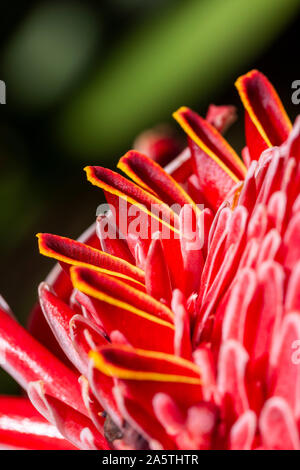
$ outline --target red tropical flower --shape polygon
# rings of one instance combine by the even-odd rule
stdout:
[[[31,316],[29,334],[18,324],[3,300],[0,313],[0,354],[2,365],[27,392],[29,398],[0,398],[0,441],[3,448],[163,449],[299,449],[300,395],[300,119],[292,126],[273,87],[261,73],[252,71],[238,79],[236,84],[245,108],[246,145],[242,161],[221,134],[234,118],[233,107],[211,107],[205,120],[188,108],[181,108],[173,115],[188,136],[188,146],[163,169],[158,162],[168,154],[165,147],[155,146],[154,132],[149,149],[155,149],[155,161],[136,150],[122,157],[118,166],[130,179],[103,167],[86,167],[88,180],[103,191],[111,210],[98,216],[96,224],[78,241],[50,234],[38,234],[40,252],[59,262],[39,290],[39,302]]]

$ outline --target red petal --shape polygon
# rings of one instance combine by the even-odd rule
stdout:
[[[81,291],[85,291],[88,285],[94,290],[92,294],[96,294],[96,291],[103,292],[103,296],[99,295],[95,296],[98,300],[105,300],[105,295],[113,297],[117,300],[129,304],[134,308],[139,309],[160,319],[167,322],[172,323],[174,317],[172,311],[166,306],[152,297],[152,296],[142,292],[124,283],[123,282],[105,274],[96,272],[87,268],[74,267],[72,270],[72,278],[78,288],[83,287]],[[83,285],[79,284],[83,281]]]
[[[259,242],[264,236],[266,232],[268,224],[268,220],[267,213],[266,209],[264,205],[259,204],[255,208],[252,214],[248,224],[247,233],[247,239],[256,238]]]
[[[54,425],[55,425],[61,434],[77,448],[85,450],[98,450],[102,449],[106,450],[110,448],[106,440],[97,430],[90,419],[58,400],[46,394],[42,382],[32,382],[29,387],[28,393],[31,400],[34,405],[42,415]]]
[[[204,119],[187,107],[182,107],[175,112],[173,116],[181,126],[190,138],[204,153],[208,157],[212,160],[226,172],[232,179],[235,182],[244,177],[246,173],[246,168],[241,160],[232,148],[217,130]]]
[[[240,271],[238,278],[231,292],[225,311],[222,332],[223,340],[234,339],[238,341],[242,344],[244,343],[245,325],[248,309],[254,296],[257,287],[256,276],[253,270],[246,268]]]
[[[86,412],[83,404],[76,374],[70,370],[26,332],[23,328],[6,313],[0,310],[0,349],[1,365],[23,388],[27,389],[29,382],[43,379],[45,383],[45,388],[47,392],[62,401],[84,413]]]
[[[216,386],[216,378],[215,361],[213,355],[209,345],[203,344],[193,351],[193,359],[194,363],[198,366],[201,371],[201,376],[203,384],[203,397],[205,401],[211,401],[214,397]]]
[[[244,162],[247,168],[251,168],[250,167],[252,161],[251,159],[249,150],[247,146],[246,146],[242,149],[241,153],[243,162]]]
[[[267,168],[261,187],[257,195],[257,203],[261,203],[266,204],[269,200],[272,194],[276,191],[281,189],[284,173],[284,169],[285,161],[283,156],[281,156],[277,149],[270,149],[266,152],[270,153],[268,161],[264,164]]]
[[[300,311],[300,260],[295,265],[292,271],[288,282],[285,299],[285,308],[287,311],[291,311],[295,310]]]
[[[186,181],[193,171],[192,165],[192,161],[190,149],[188,147],[184,150],[173,160],[164,168],[166,172],[172,176],[176,181],[182,183]]]
[[[249,410],[242,414],[234,424],[231,429],[230,434],[230,450],[251,450],[254,440],[256,431],[257,421],[256,416],[254,412]]]
[[[183,143],[173,131],[172,128],[166,125],[159,125],[151,129],[146,130],[137,137],[134,142],[134,148],[143,153],[162,166],[164,166],[179,154],[183,147]]]
[[[185,425],[185,419],[183,415],[175,402],[171,398],[169,395],[162,393],[157,393],[154,397],[153,402],[153,406],[156,417],[169,435],[174,436],[183,430]]]
[[[188,312],[187,312],[185,299],[183,295],[179,290],[175,289],[173,292],[172,303],[172,309],[174,313],[175,319],[174,318],[175,325],[174,348],[174,352],[176,356],[182,357],[186,359],[191,360],[192,354],[191,344],[190,325],[190,320]]]
[[[95,367],[92,361],[90,361],[88,375],[88,381],[94,395],[102,406],[117,425],[121,428],[124,424],[124,418],[122,414],[121,414],[113,393],[114,389],[114,379],[111,377],[103,373]]]
[[[97,302],[96,300],[77,290],[74,290],[75,294],[75,298],[76,302],[80,305],[81,310],[80,317],[82,316],[99,329],[104,336],[106,335],[103,325],[99,317],[97,310]],[[71,329],[72,331],[72,324]]]
[[[300,242],[299,244],[300,236],[300,212],[294,215],[289,221],[284,237],[283,241],[284,245],[284,264],[287,268],[292,269],[300,258]]]
[[[3,449],[15,450],[19,449],[28,450],[75,450],[72,444],[64,439],[55,426],[46,421],[32,405],[27,398],[2,396],[0,398],[0,448]]]
[[[165,259],[167,264],[171,280],[172,288],[178,288],[184,291],[185,282],[185,278],[182,274],[184,269],[182,256],[181,247],[179,236],[172,237],[166,237],[164,233],[162,233],[161,240],[163,247]]]
[[[147,255],[145,267],[145,281],[147,293],[156,299],[170,305],[172,294],[172,290],[170,276],[159,232],[153,238]]]
[[[201,190],[198,177],[194,172],[193,174],[188,177],[187,182],[187,189],[188,193],[192,198],[195,202],[195,203],[201,207],[209,208],[209,204],[207,200],[205,199],[204,195]]]
[[[268,260],[272,260],[277,259],[277,255],[280,249],[282,241],[280,235],[276,229],[271,229],[267,234],[262,241],[259,251],[257,259],[257,266],[260,266],[264,262]]]
[[[70,335],[71,342],[73,347],[77,353],[81,361],[79,370],[86,375],[89,360],[88,359],[88,354],[91,349],[97,349],[110,343],[105,337],[102,331],[98,329],[96,325],[87,319],[80,315],[74,315],[71,319],[69,323]]]
[[[249,239],[245,247],[244,252],[241,258],[239,269],[242,269],[246,267],[250,268],[254,268],[256,266],[256,262],[259,249],[259,242],[254,238],[250,238],[252,239]]]
[[[163,201],[170,206],[177,204],[181,207],[187,203],[196,209],[194,202],[188,195],[180,185],[176,182],[174,178],[164,171],[161,166],[141,153],[134,151],[130,151],[121,158],[118,164],[118,168],[119,168],[136,183],[143,187],[146,190],[155,194]]]
[[[100,243],[96,233],[96,227],[94,222],[90,227],[89,227],[79,236],[78,241],[87,245],[93,248],[95,248],[99,249],[100,247]]]
[[[204,216],[197,218],[195,213],[192,209],[191,206],[185,205],[180,212],[180,228],[181,236],[180,240],[183,263],[183,276],[185,279],[185,289],[184,291],[187,297],[194,292],[198,292],[204,262],[203,257],[202,250],[204,243]]]
[[[40,307],[39,303],[37,303],[30,315],[28,323],[28,330],[39,342],[56,355],[56,356],[70,367],[71,365],[64,353],[62,351],[54,337],[51,333],[48,325]],[[68,302],[71,294],[73,290],[73,286],[67,273],[63,270],[59,264],[56,264],[47,277],[45,281],[63,301]],[[78,241],[95,248],[100,248],[100,244],[97,236],[94,223],[79,237]]]
[[[204,297],[212,284],[213,281],[223,260],[224,248],[226,242],[226,238],[229,231],[230,224],[230,220],[232,216],[232,211],[226,207],[225,207],[214,220],[216,224],[211,230],[214,229],[212,238],[209,244],[208,255],[204,267],[202,274],[201,281],[201,285],[199,295],[201,302]]]
[[[243,251],[246,235],[245,237],[248,218],[248,212],[243,206],[239,206],[232,214],[228,227],[228,233],[226,236],[226,228],[224,234],[226,238],[225,248],[223,245],[222,238],[220,238],[218,249],[216,253],[215,262],[215,266],[211,266],[212,270],[210,268],[211,275],[209,279],[210,284],[203,295],[201,309],[205,310],[206,306],[215,299],[215,302],[220,298],[224,291],[231,281],[237,269]],[[223,216],[220,213],[220,222]],[[205,276],[204,278],[201,282],[205,281]],[[217,229],[214,236],[217,234]]]
[[[219,416],[218,415],[216,407],[211,403],[199,403],[189,408],[187,416],[187,421],[186,425],[188,437],[187,441],[191,441],[191,445],[187,447],[184,443],[181,446],[182,449],[190,448],[193,449],[207,450],[211,449],[212,445],[212,440],[214,436],[214,432],[216,428],[216,424]],[[178,438],[180,444],[180,437],[179,439]]]
[[[77,241],[55,235],[47,234],[38,234],[40,254],[56,259],[61,262],[72,265],[79,266],[86,266],[101,271],[109,273],[111,275],[122,278],[132,280],[132,279],[142,283],[144,282],[144,274],[140,269],[121,259],[108,254],[104,252],[90,247]]]
[[[276,191],[270,198],[268,205],[268,217],[271,223],[277,230],[281,235],[285,228],[288,209],[287,204],[287,198],[286,194],[282,191]]]
[[[51,331],[40,306],[39,302],[37,302],[30,314],[27,328],[31,335],[35,338],[64,363],[71,368],[71,364],[61,349]],[[73,288],[71,281],[67,273],[63,270],[59,264],[56,264],[47,277],[46,281],[60,298],[65,301],[68,301],[72,292]]]
[[[75,287],[86,294],[98,300],[97,308],[99,316],[108,335],[114,330],[118,330],[123,333],[129,342],[134,346],[160,350],[173,351],[173,342],[174,326],[169,322],[173,321],[173,314],[167,307],[149,296],[103,274],[94,272],[85,268],[74,267],[71,271],[72,279]]]
[[[300,446],[299,435],[296,423],[292,414],[291,410],[285,400],[279,397],[273,397],[266,402],[261,413],[259,424],[263,444],[266,450],[299,450]]]
[[[158,219],[163,224],[174,227],[177,222],[176,214],[165,204],[159,199],[117,173],[101,167],[86,167],[85,170],[86,171],[88,180],[94,185],[102,189],[113,197],[113,199],[120,198],[129,206],[133,205],[140,211],[148,217],[153,217]],[[118,225],[123,234],[127,235],[127,230],[124,230],[117,221]],[[118,210],[116,215],[120,216]]]
[[[104,424],[105,420],[103,411],[104,411],[92,392],[89,384],[87,379],[82,375],[79,380],[81,387],[82,393],[82,397],[89,414],[89,416],[98,431],[102,434],[104,434]]]
[[[210,206],[215,210],[217,210],[235,184],[239,180],[234,176],[233,176],[226,171],[223,164],[221,165],[212,159],[200,148],[191,140],[189,140],[189,144],[191,151],[192,157],[198,178],[200,189]]]
[[[300,405],[299,401],[300,385],[299,345],[300,333],[300,313],[290,313],[285,316],[279,331],[274,339],[272,359],[273,377],[273,384],[270,390],[270,394],[283,397],[290,407],[297,420],[300,416]]]
[[[225,133],[228,128],[235,122],[237,118],[236,110],[235,106],[225,105],[218,106],[211,104],[208,109],[206,116],[206,121],[217,129],[221,133]]]
[[[298,116],[295,121],[292,131],[290,133],[285,145],[284,150],[289,156],[290,157],[294,157],[298,162],[300,158],[300,120],[299,116]]]
[[[283,301],[285,276],[283,270],[280,265],[272,261],[267,261],[258,267],[258,280],[261,292],[262,302],[260,309],[258,310],[259,316],[248,320],[252,323],[252,328],[245,333],[250,338],[255,335],[253,347],[251,354],[251,362],[256,362],[259,369],[263,374],[269,358],[272,342],[272,337],[276,337],[277,332],[280,327],[283,313]]]
[[[238,79],[236,83],[237,88],[244,106],[247,112],[246,116],[246,133],[247,143],[252,159],[258,160],[261,151],[265,148],[282,144],[287,138],[292,127],[290,121],[274,88],[265,76],[256,70],[252,70]]]
[[[122,238],[120,233],[114,222],[112,213],[111,212],[107,215],[99,216],[97,219],[96,224],[97,234],[100,241],[102,250],[107,253],[118,258],[120,258],[130,263],[131,264],[135,264],[134,258],[131,253],[129,248],[127,242]]]
[[[239,197],[238,204],[244,206],[248,210],[249,214],[251,213],[255,203],[257,195],[256,188],[256,183],[255,172],[257,164],[256,162],[253,162],[248,171]]]
[[[245,412],[249,407],[245,386],[245,372],[247,363],[249,358],[247,353],[240,343],[233,340],[229,340],[222,344],[220,352],[218,364],[218,369],[219,373],[218,378],[218,388],[222,398],[222,406],[225,420],[233,422],[239,416]]]
[[[145,438],[148,442],[150,449],[155,450],[161,450],[163,449],[172,450],[177,448],[173,440],[166,433],[164,428],[157,419],[147,412],[144,407],[135,400],[130,397],[124,392],[123,387],[117,386],[115,392],[119,408],[126,420],[133,428],[137,430],[139,434]]]
[[[207,256],[209,241],[209,236],[212,225],[213,224],[214,216],[213,212],[209,209],[205,208],[201,213],[199,217],[199,226],[204,229],[203,230],[203,235],[201,232],[201,234],[203,241],[203,247],[202,249],[204,260]]]
[[[191,362],[171,355],[158,352],[139,350],[124,346],[111,346],[102,348],[99,352],[91,352],[90,356],[96,367],[105,374],[118,378],[125,385],[131,397],[134,397],[141,406],[151,414],[153,414],[153,406],[152,401],[154,396],[157,392],[166,393],[176,401],[180,407],[186,408],[201,400],[202,393],[201,391],[200,370]]]
[[[69,324],[71,319],[74,315],[74,311],[54,294],[50,290],[49,286],[43,282],[39,287],[39,297],[42,310],[49,325],[56,339],[64,352],[75,367],[81,371],[83,371],[83,364],[81,359],[77,352],[74,348],[70,334],[70,328]]]

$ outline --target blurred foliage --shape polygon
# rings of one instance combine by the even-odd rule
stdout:
[[[67,89],[86,67],[95,47],[96,41],[101,29],[99,24],[91,13],[90,9],[81,4],[62,1],[62,2],[46,3],[33,10],[32,14],[23,22],[5,51],[4,66],[6,82],[9,83],[10,96],[13,100],[27,108],[43,107],[52,103]]]
[[[53,263],[38,254],[35,232],[46,231],[76,238],[94,219],[96,207],[102,201],[102,194],[86,183],[82,167],[92,162],[113,166],[120,155],[128,149],[137,133],[146,127],[164,121],[172,122],[171,113],[180,105],[189,105],[204,114],[209,102],[239,104],[232,83],[238,75],[253,67],[260,68],[269,75],[293,114],[297,111],[290,101],[290,83],[299,77],[297,60],[290,52],[298,40],[299,28],[299,0],[293,0],[164,0],[28,0],[23,3],[12,0],[3,4],[0,20],[0,78],[7,84],[7,104],[1,108],[0,119],[0,257],[0,291],[24,324],[36,296],[37,285],[46,275]],[[232,127],[228,137],[238,149],[243,145],[242,123]],[[17,388],[5,373],[0,373],[1,389],[13,393]]]
[[[133,33],[117,46],[105,64],[101,64],[89,83],[80,88],[79,96],[74,96],[66,113],[60,123],[65,141],[74,152],[94,158],[106,152],[119,151],[135,133],[159,119],[164,118],[183,103],[192,103],[196,95],[202,97],[202,103],[218,87],[242,65],[265,47],[292,16],[299,7],[298,0],[253,0],[249,2],[237,0],[186,0],[158,17],[140,25]]]

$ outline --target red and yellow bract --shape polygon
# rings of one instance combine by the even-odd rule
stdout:
[[[240,158],[221,134],[235,118],[235,110],[230,106],[211,106],[205,120],[185,106],[173,114],[187,136],[187,147],[178,155],[173,154],[179,145],[160,132],[145,133],[138,142],[151,153],[147,156],[134,149],[121,158],[118,167],[128,178],[101,167],[86,167],[87,179],[101,189],[117,216],[107,213],[98,217],[95,225],[77,241],[51,234],[38,234],[40,252],[59,263],[39,289],[39,303],[32,312],[28,333],[16,322],[4,300],[0,308],[0,363],[27,392],[28,398],[0,398],[0,440],[2,448],[57,449],[300,449],[300,293],[300,117],[292,126],[274,89],[264,75],[255,70],[237,79],[236,85],[245,109],[246,145]],[[132,209],[138,208],[146,218],[146,238],[133,233],[128,223]],[[196,243],[191,251],[188,244],[191,226],[196,226]],[[104,236],[107,226],[114,228],[117,237]],[[127,209],[118,213],[119,203],[125,201]],[[167,227],[170,237],[161,236]],[[156,213],[153,208],[157,203],[160,207]]]

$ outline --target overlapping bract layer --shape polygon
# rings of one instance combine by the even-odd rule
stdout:
[[[39,303],[31,318],[30,332],[53,352],[48,351],[16,323],[5,303],[1,301],[0,348],[2,364],[26,390],[32,403],[43,417],[36,413],[26,399],[1,398],[0,407],[0,438],[3,446],[33,448],[130,449],[299,449],[300,401],[300,368],[297,351],[300,339],[300,122],[298,117],[293,128],[273,87],[261,73],[253,71],[237,80],[237,87],[246,110],[246,143],[242,162],[221,134],[234,117],[233,107],[211,107],[205,121],[189,108],[180,108],[174,115],[188,136],[188,146],[163,169],[159,164],[159,152],[156,146],[155,161],[137,151],[129,151],[117,165],[131,180],[101,167],[86,167],[87,179],[103,190],[112,211],[98,217],[96,224],[78,241],[48,234],[39,234],[40,252],[58,261],[60,265],[39,288]],[[136,207],[143,215],[143,235],[132,229]],[[113,228],[114,237],[107,236],[108,228]],[[3,403],[7,403],[9,413],[5,414]]]

